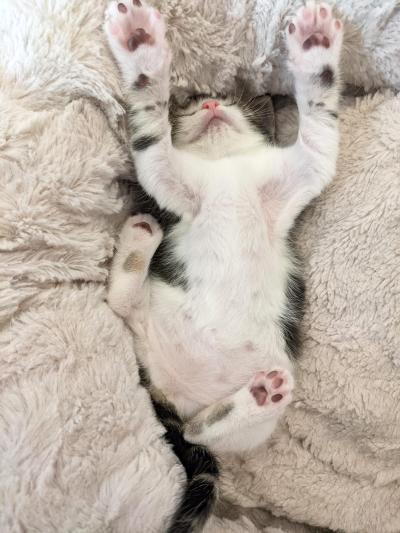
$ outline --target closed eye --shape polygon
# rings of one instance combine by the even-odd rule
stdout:
[[[196,110],[190,113],[179,114],[175,113],[175,116],[178,117],[185,117],[192,116],[197,113],[198,110]]]

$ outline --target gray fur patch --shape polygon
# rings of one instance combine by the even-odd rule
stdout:
[[[151,146],[159,142],[160,139],[158,137],[151,135],[145,135],[133,141],[132,145],[134,150],[137,151],[143,151],[145,150]]]
[[[144,257],[140,254],[136,252],[133,252],[128,255],[123,264],[123,268],[126,272],[130,272],[141,271],[145,268],[145,261]]]
[[[211,412],[207,417],[205,421],[206,425],[210,426],[220,421],[226,417],[233,409],[234,408],[234,404],[230,402],[227,403],[219,404],[211,411]]]
[[[198,435],[202,432],[203,426],[203,422],[200,418],[194,417],[193,419],[188,422],[185,426],[185,433],[186,433],[192,436]]]
[[[320,75],[320,82],[323,87],[330,88],[334,84],[335,80],[334,72],[333,71],[331,67],[327,65],[324,68]]]

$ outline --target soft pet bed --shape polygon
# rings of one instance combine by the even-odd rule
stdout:
[[[131,333],[105,304],[105,286],[115,237],[129,206],[128,196],[119,190],[117,178],[129,176],[130,168],[125,147],[124,110],[118,72],[105,45],[102,24],[105,2],[90,0],[16,0],[2,3],[0,22],[0,181],[0,532],[163,532],[185,486],[185,473],[162,438],[163,430],[153,415],[147,393],[139,384]],[[304,342],[295,400],[270,442],[245,457],[222,457],[221,500],[206,528],[208,532],[230,531],[307,532],[320,528],[356,532],[400,532],[400,304],[399,299],[400,128],[400,38],[399,2],[340,0],[336,7],[345,19],[344,81],[363,90],[387,89],[376,94],[344,99],[340,122],[342,135],[337,177],[320,199],[302,215],[297,232],[298,247],[304,260],[307,279],[307,309],[303,327]],[[284,28],[299,2],[263,0],[166,0],[155,2],[167,16],[174,53],[174,89],[177,94],[187,89],[229,89],[244,76],[259,93],[290,94],[292,82],[285,69]],[[295,133],[295,114],[291,106],[276,105],[276,135],[284,143]]]

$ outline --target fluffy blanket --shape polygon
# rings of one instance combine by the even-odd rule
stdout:
[[[106,280],[116,232],[127,211],[128,199],[120,193],[115,179],[127,172],[123,105],[118,73],[105,44],[101,26],[105,2],[89,0],[16,0],[2,4],[0,23],[1,64],[0,123],[0,531],[160,532],[178,502],[184,482],[184,471],[162,439],[163,430],[153,416],[146,392],[139,386],[131,333],[104,303]],[[342,139],[337,178],[323,196],[303,215],[298,231],[298,244],[305,261],[308,299],[303,356],[299,363],[296,398],[271,442],[247,457],[223,457],[222,499],[207,531],[236,531],[301,532],[314,530],[312,526],[355,532],[400,532],[400,335],[399,312],[400,98],[390,91],[345,102],[341,119]],[[292,84],[284,66],[283,28],[299,2],[263,0],[198,0],[162,0],[157,3],[167,15],[174,52],[174,86],[177,93],[188,87],[224,89],[234,87],[235,77],[250,77],[259,92],[290,93]],[[369,89],[381,86],[400,89],[400,15],[398,1],[387,1],[378,7],[371,1],[340,0],[336,7],[346,18],[344,81]],[[294,115],[287,106],[278,112],[277,133],[283,142],[293,134]]]

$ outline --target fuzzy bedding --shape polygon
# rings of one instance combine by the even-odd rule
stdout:
[[[0,532],[162,532],[179,499],[185,480],[183,469],[162,439],[163,429],[154,418],[146,391],[139,386],[132,335],[104,302],[108,269],[118,228],[126,216],[129,200],[119,190],[116,178],[127,175],[129,168],[125,146],[124,111],[117,70],[107,49],[101,27],[105,1],[88,0],[2,0],[0,23],[0,265]],[[345,81],[368,90],[387,87],[382,93],[344,101],[340,120],[342,137],[337,176],[327,191],[302,216],[297,229],[298,248],[305,262],[307,293],[303,353],[299,363],[295,400],[269,443],[245,457],[222,457],[221,501],[206,528],[210,532],[306,532],[318,527],[357,533],[398,533],[400,529],[400,219],[400,97],[395,94],[400,87],[400,7],[398,1],[340,0],[337,7],[347,21],[343,67]],[[232,89],[236,77],[251,79],[258,92],[291,93],[291,82],[284,65],[283,28],[299,2],[260,0],[165,0],[155,2],[167,16],[174,54],[174,92],[188,88]],[[277,136],[284,143],[295,131],[295,115],[289,105],[277,111]]]

